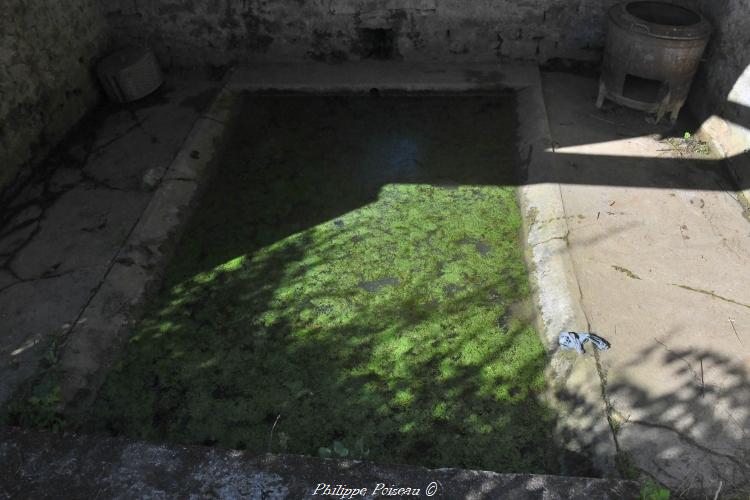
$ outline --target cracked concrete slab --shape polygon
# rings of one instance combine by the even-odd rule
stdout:
[[[91,152],[93,153],[102,150],[113,143],[121,139],[140,126],[139,121],[132,111],[125,109],[111,108],[112,110],[101,121],[101,127],[96,136],[91,139]]]
[[[160,269],[165,265],[181,229],[189,217],[194,200],[216,159],[226,126],[236,108],[233,104],[238,96],[233,92],[222,90],[207,112],[223,119],[217,121],[198,117],[168,167],[150,169],[151,173],[158,172],[158,187],[151,197],[145,209],[139,212],[134,227],[118,249],[114,259],[90,300],[69,332],[61,349],[59,363],[54,369],[60,381],[61,393],[67,414],[71,416],[85,410],[98,389],[107,370],[116,359],[123,342],[130,332],[130,327],[139,307],[143,306],[148,293],[158,282]]]
[[[102,188],[90,189],[84,186],[72,188],[57,199],[56,203],[45,211],[38,230],[33,238],[7,265],[21,279],[29,279],[49,273],[62,273],[81,268],[100,268],[102,272],[131,229],[134,215],[143,210],[148,200],[148,194],[140,191],[114,191]]]
[[[40,167],[37,174],[15,199],[9,201],[0,230],[0,311],[3,323],[0,340],[0,405],[8,400],[21,385],[37,373],[42,359],[54,343],[62,340],[80,320],[80,316],[113,268],[127,240],[154,196],[153,188],[161,182],[161,175],[156,178],[151,188],[144,187],[144,173],[154,170],[164,172],[175,157],[183,142],[203,110],[190,100],[205,103],[206,95],[215,95],[221,83],[193,75],[180,75],[170,80],[155,94],[141,101],[122,106],[105,103],[73,133],[73,137]],[[109,304],[104,310],[117,309],[122,304]]]
[[[714,493],[721,481],[725,492],[748,491],[750,439],[750,290],[747,286],[747,269],[750,262],[750,225],[743,217],[728,171],[715,153],[690,147],[683,134],[694,130],[689,122],[678,122],[676,127],[649,125],[639,113],[612,106],[599,112],[594,106],[598,84],[595,79],[554,72],[543,77],[553,145],[549,150],[559,169],[549,180],[560,182],[569,230],[568,240],[587,323],[579,325],[607,338],[613,347],[599,357],[599,370],[611,426],[619,450],[631,458],[634,468],[658,479],[677,492]]]
[[[102,149],[92,153],[83,172],[96,182],[110,188],[124,190],[132,190],[140,188],[142,176],[148,169],[168,164],[174,154],[174,146],[163,142],[154,142],[154,136],[139,127],[129,131],[125,139],[113,142]]]
[[[44,356],[53,340],[65,334],[91,294],[91,288],[101,277],[101,270],[90,268],[82,268],[63,274],[22,281],[15,278],[0,291],[0,321],[3,326],[2,343],[0,349],[0,401],[5,401],[10,397],[17,386],[36,372],[39,359]]]
[[[169,97],[165,99],[153,99],[150,106],[131,106],[126,110],[115,113],[105,120],[105,133],[101,134],[94,143],[92,151],[84,171],[86,175],[105,186],[117,189],[137,189],[141,188],[143,175],[151,169],[165,169],[169,164],[182,143],[201,109],[195,107],[191,99],[205,94],[208,89],[211,96],[215,94],[214,89],[195,83],[185,89],[168,82],[162,92]],[[198,99],[199,104],[206,104],[204,99]]]

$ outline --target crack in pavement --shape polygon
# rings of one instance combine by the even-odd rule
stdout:
[[[670,283],[670,285],[694,292],[710,296],[710,297],[730,303],[744,307],[750,309],[750,305],[739,302],[733,299],[721,296],[712,291],[694,288],[689,286],[680,284]]]
[[[6,210],[0,221],[0,227],[4,228],[13,218],[29,207],[38,206],[41,211],[38,215],[8,229],[3,229],[0,233],[0,239],[8,237],[17,231],[36,223],[37,225],[32,232],[7,254],[4,265],[0,269],[5,269],[17,279],[22,280],[11,267],[12,263],[23,249],[30,244],[40,231],[48,209],[54,206],[61,197],[85,181],[88,175],[84,170],[89,160],[91,153],[91,144],[86,144],[84,148],[84,154],[77,167],[81,174],[81,180],[75,183],[58,190],[51,190],[50,182],[58,168],[50,168],[42,169],[38,175],[30,179],[18,194],[19,197],[23,192],[41,185],[43,191],[33,199]],[[9,206],[13,199],[8,202]]]
[[[100,189],[123,192],[140,192],[141,190],[137,188],[123,188],[115,186],[108,184],[106,180],[99,179],[93,174],[89,172],[85,171],[85,167],[81,171],[81,180],[80,184],[85,184],[83,183],[88,182],[92,184],[94,189]]]
[[[616,457],[621,452],[621,448],[617,434],[617,428],[612,416],[616,411],[611,401],[607,392],[607,371],[603,366],[597,349],[593,349],[593,355],[595,360],[595,364],[600,386],[600,395],[605,407],[605,416],[614,444]],[[579,275],[577,267],[572,255],[572,248],[571,250],[570,261],[573,273],[576,277],[576,283],[578,290],[580,308],[586,322],[586,332],[592,332],[592,327],[591,320],[585,308],[584,294],[580,282],[577,278]],[[566,226],[567,231],[564,237],[556,237],[550,239],[564,239],[568,247],[571,247],[569,237],[571,230],[568,224],[568,217],[565,205],[565,199],[562,192],[562,187],[558,185],[560,199],[562,204],[563,214],[563,220]]]
[[[59,273],[46,275],[38,277],[32,278],[24,278],[18,277],[14,274],[14,278],[18,280],[5,286],[0,287],[0,293],[1,293],[11,288],[21,284],[34,282],[38,281],[54,279],[71,274],[79,270],[80,269],[73,269]]]
[[[39,219],[36,226],[29,235],[25,238],[5,257],[5,261],[0,269],[4,270],[11,274],[16,280],[23,280],[24,278],[20,277],[12,267],[14,261],[22,250],[25,249],[38,234],[41,230],[42,225]],[[40,218],[45,214],[41,213]]]
[[[119,134],[116,135],[107,141],[100,145],[95,148],[89,149],[88,154],[86,158],[88,160],[89,156],[97,153],[105,149],[114,143],[129,135],[133,131],[139,128],[143,130],[143,126],[140,120],[135,113],[131,111],[131,117],[135,123],[131,125],[125,130]]]
[[[55,160],[55,152],[45,161],[49,166],[40,169],[26,180],[13,198],[8,199],[0,219],[0,240],[11,237],[16,233],[34,225],[33,230],[14,244],[4,256],[0,269],[7,272],[14,281],[0,287],[0,293],[19,285],[36,281],[54,279],[73,273],[76,269],[58,273],[26,278],[19,275],[13,268],[13,263],[25,248],[29,246],[43,228],[43,222],[48,212],[59,200],[65,194],[88,183],[95,189],[128,192],[135,192],[139,189],[119,188],[97,178],[86,170],[93,154],[101,151],[115,142],[125,137],[137,128],[144,129],[140,118],[132,111],[132,118],[135,123],[129,127],[125,131],[96,148],[92,147],[95,140],[89,140],[79,146],[83,149],[83,155],[72,160],[68,151],[76,145],[69,145],[57,153],[62,158]],[[81,177],[74,183],[53,189],[51,183],[58,169],[63,166],[77,170]],[[12,226],[7,227],[10,222],[25,210],[35,206],[40,208],[39,214]],[[41,192],[33,198],[13,206],[13,201],[26,193],[41,188]],[[102,228],[102,223],[93,226],[94,230]],[[122,249],[119,245],[116,254]],[[111,261],[106,269],[111,268]],[[84,231],[93,228],[83,228]]]
[[[570,234],[570,229],[567,229],[566,233],[562,236],[555,236],[533,244],[530,248],[533,248],[539,245],[547,243],[554,240],[562,240],[566,242],[566,244],[568,243],[568,239]],[[580,286],[579,289],[580,291]]]
[[[593,349],[593,353],[597,373],[600,385],[600,394],[605,407],[605,415],[615,449],[615,463],[617,463],[617,456],[621,453],[622,449],[618,439],[618,429],[617,424],[613,421],[613,416],[616,411],[607,391],[607,371],[603,366],[597,349]],[[570,241],[568,237],[571,231],[568,225],[568,219],[567,210],[565,206],[565,198],[562,191],[562,186],[558,185],[559,193],[562,205],[564,219],[567,229],[565,237],[567,245],[570,249],[570,260],[574,275],[576,276],[576,283],[578,290],[580,308],[586,322],[586,332],[592,332],[592,325],[591,320],[586,310],[583,290],[578,279],[579,275],[575,260],[572,254],[572,250]]]
[[[616,411],[614,405],[611,401],[607,392],[607,372],[602,365],[598,351],[594,349],[593,353],[595,360],[596,369],[599,377],[601,392],[601,396],[605,406],[605,414],[612,436],[616,453],[620,453],[621,449],[617,433],[618,433],[618,426],[614,421],[613,416]],[[590,322],[589,324],[589,332],[590,330]]]
[[[39,222],[43,214],[43,210],[39,215],[35,216],[15,225],[4,231],[0,232],[0,239],[4,239],[6,237],[31,225]],[[30,206],[36,206],[35,204]]]
[[[693,369],[692,364],[685,357],[678,354],[670,348],[663,342],[656,338],[653,339],[659,344],[667,351],[672,355],[675,356],[686,364],[694,379],[699,383],[701,382],[701,378],[695,369]]]

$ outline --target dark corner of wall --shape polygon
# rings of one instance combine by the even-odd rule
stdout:
[[[0,53],[3,59],[0,69],[0,88],[4,97],[0,102],[0,202],[6,202],[31,177],[38,166],[51,150],[99,100],[99,90],[94,77],[93,67],[109,45],[109,33],[98,0],[73,0],[63,3],[40,0],[7,0],[0,21],[0,31],[10,35],[0,38]]]

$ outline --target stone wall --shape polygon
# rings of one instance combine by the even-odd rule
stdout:
[[[598,61],[605,36],[605,10],[617,0],[153,0],[147,2],[131,0],[3,0],[0,7],[0,192],[31,170],[22,167],[36,163],[97,100],[98,93],[91,69],[112,35],[116,44],[141,43],[153,46],[165,66],[190,67],[252,61],[317,60],[332,62],[376,58],[411,61],[490,61],[504,58],[533,60],[544,63],[559,59]],[[743,72],[749,63],[750,22],[746,0],[681,0],[704,12],[716,28],[688,103],[702,121],[714,115],[722,119],[711,126],[727,137],[726,153],[735,157],[750,146],[750,75]]]
[[[96,102],[98,93],[90,70],[107,41],[106,23],[95,0],[1,0],[0,5],[0,192],[17,183],[31,170],[28,166],[37,163],[83,115]]]
[[[744,81],[739,81],[750,63],[750,6],[746,0],[699,0],[696,4],[697,8],[711,21],[714,31],[706,51],[701,69],[695,81],[691,103],[694,111],[702,117],[718,113],[730,119],[738,119],[747,121],[738,115],[747,116],[746,109],[740,109],[727,103],[731,93],[731,100],[746,107],[750,105],[750,75],[744,76]]]
[[[501,57],[545,61],[557,58],[584,60],[597,60],[603,44],[606,8],[615,0],[274,0],[154,0],[147,2],[128,0],[101,0],[118,43],[146,43],[155,49],[165,66],[223,65],[238,61],[314,59],[334,62],[372,58],[418,61],[422,60],[459,61],[495,60]]]
[[[750,118],[750,49],[750,6],[746,0],[694,0],[694,4],[713,24],[714,32],[707,48],[703,62],[694,82],[688,102],[690,108],[702,124],[702,128],[711,135],[728,159],[727,163],[739,185],[741,200],[750,214]]]

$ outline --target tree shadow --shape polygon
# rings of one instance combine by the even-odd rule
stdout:
[[[594,78],[574,77],[561,73],[545,73],[545,99],[549,113],[550,125],[553,130],[553,144],[543,152],[529,151],[529,155],[542,155],[549,158],[550,168],[524,180],[525,183],[559,183],[565,185],[578,185],[716,191],[736,191],[748,188],[730,173],[725,160],[712,148],[710,139],[704,136],[694,136],[707,117],[693,115],[689,109],[683,109],[677,123],[650,124],[645,114],[606,102],[602,110],[595,107],[597,84]],[[558,78],[575,78],[575,84],[566,84],[557,88],[549,84]],[[559,95],[560,88],[571,94],[564,98]]]
[[[303,94],[257,95],[246,93],[239,115],[245,117],[231,133],[230,143],[218,167],[226,172],[217,174],[191,223],[191,230],[211,245],[211,253],[196,247],[185,250],[181,256],[183,272],[173,269],[173,278],[178,281],[242,255],[248,254],[294,234],[375,202],[384,186],[398,184],[424,184],[455,189],[461,186],[508,186],[516,184],[514,101],[510,93],[475,98],[470,112],[457,112],[458,104],[473,97],[457,95],[422,97],[422,105],[405,95],[386,98],[336,95],[313,97]],[[216,225],[215,210],[226,211],[231,218]],[[242,193],[251,192],[252,198]]]
[[[233,131],[232,141],[167,271],[163,291],[135,332],[129,347],[100,393],[90,420],[82,426],[135,437],[264,451],[316,454],[321,450],[377,461],[512,471],[559,472],[567,455],[553,443],[556,415],[543,399],[547,355],[532,326],[535,319],[528,302],[529,290],[519,237],[521,222],[512,187],[516,176],[514,102],[511,95],[391,97],[357,96],[249,96],[241,113],[254,117]],[[569,472],[592,475],[589,463],[579,457]]]
[[[674,347],[670,341],[655,338],[647,346],[632,355],[632,361],[611,375],[604,368],[603,381],[607,397],[607,411],[617,448],[620,473],[626,476],[646,475],[667,486],[677,498],[701,498],[714,495],[720,486],[722,498],[746,495],[750,489],[750,438],[747,431],[750,426],[750,378],[741,363],[736,359],[712,350]],[[632,380],[627,371],[649,361],[661,369],[653,384],[643,385]],[[558,398],[575,398],[577,408],[585,413],[599,411],[584,399],[561,390]],[[674,380],[686,380],[685,384],[674,390],[667,390],[659,384],[660,380],[671,387]]]
[[[502,281],[492,279],[476,289],[455,290],[436,303],[429,292],[433,282],[414,280],[414,293],[385,307],[377,302],[359,304],[355,314],[325,332],[299,338],[300,325],[284,316],[291,306],[279,306],[277,291],[319,266],[309,256],[338,252],[335,244],[309,236],[320,225],[347,227],[347,215],[376,203],[384,191],[394,186],[432,186],[450,192],[476,187],[512,186],[527,183],[515,170],[515,124],[496,117],[513,114],[513,100],[477,98],[477,103],[460,112],[451,111],[450,96],[434,97],[432,103],[447,120],[440,125],[400,97],[319,97],[314,106],[304,105],[302,96],[247,96],[241,114],[254,117],[233,131],[233,143],[207,193],[168,272],[164,286],[172,292],[158,305],[157,320],[141,329],[133,342],[151,342],[151,348],[131,351],[119,369],[120,384],[100,398],[98,427],[151,439],[168,439],[250,449],[312,453],[339,440],[351,454],[377,460],[501,470],[560,471],[560,451],[540,444],[550,439],[555,416],[539,399],[539,379],[548,359],[537,350],[509,370],[488,375],[486,366],[496,366],[515,345],[530,338],[524,324],[506,325],[489,337],[481,327],[468,327],[460,338],[450,338],[450,327],[431,340],[437,342],[434,354],[409,355],[426,348],[415,338],[406,338],[402,350],[379,354],[384,345],[399,345],[396,335],[447,315],[469,322],[460,312],[492,296]],[[566,168],[546,171],[535,182],[725,190],[731,185],[719,162],[604,156],[599,166],[577,166],[576,154],[549,153],[565,160]],[[353,286],[343,292],[323,286],[299,293],[294,314],[305,319],[305,328],[330,312],[330,299],[345,304],[362,291]],[[456,363],[444,373],[445,361],[475,350],[478,343],[485,347],[469,364]],[[389,288],[388,277],[368,276],[356,283],[359,287]],[[148,380],[132,378],[126,367],[136,365],[154,376]],[[430,135],[431,127],[449,127],[451,135]],[[468,238],[463,244],[482,250],[482,238]],[[258,385],[272,404],[256,404]],[[349,124],[346,133],[322,122]],[[301,408],[312,419],[289,418]],[[579,140],[607,138],[608,130]],[[387,111],[369,113],[371,102]],[[129,398],[134,403],[127,408],[118,403]],[[592,474],[586,464],[579,472]]]
[[[625,345],[623,351],[633,363],[607,373],[607,354],[602,356],[600,365],[611,429],[617,445],[619,471],[626,475],[651,477],[666,485],[680,498],[710,498],[722,487],[721,496],[748,495],[748,413],[748,371],[738,357],[729,356],[726,342],[735,343],[734,338],[716,340],[722,345],[716,349],[689,347],[676,336],[673,343],[663,339],[654,339],[647,349],[638,350]],[[679,154],[669,139],[681,138],[685,132],[694,133],[709,116],[716,115],[736,125],[746,126],[747,109],[738,103],[722,102],[692,116],[683,112],[676,126],[648,124],[641,113],[614,106],[595,110],[596,79],[575,77],[578,87],[568,86],[572,94],[564,97],[545,87],[551,127],[555,143],[547,152],[557,171],[551,174],[541,173],[537,179],[572,185],[589,184],[594,186],[643,187],[671,190],[710,191],[733,191],[746,188],[729,175],[725,161],[713,155]],[[577,412],[594,415],[601,408],[561,389],[557,396],[561,400],[572,399]],[[572,247],[585,247],[597,241],[593,238],[573,242]],[[666,152],[654,154],[654,141],[663,141]],[[642,154],[632,145],[650,136]],[[631,342],[641,342],[648,333],[639,331]],[[740,220],[742,208],[738,203],[736,211],[727,214]],[[547,74],[544,82],[559,76]],[[618,230],[628,229],[626,224],[620,224]],[[606,308],[591,312],[608,313]],[[619,150],[622,156],[607,153]],[[605,144],[619,140],[619,145]],[[618,339],[631,340],[621,334]],[[643,381],[650,375],[651,383]],[[654,220],[660,215],[652,212]]]

